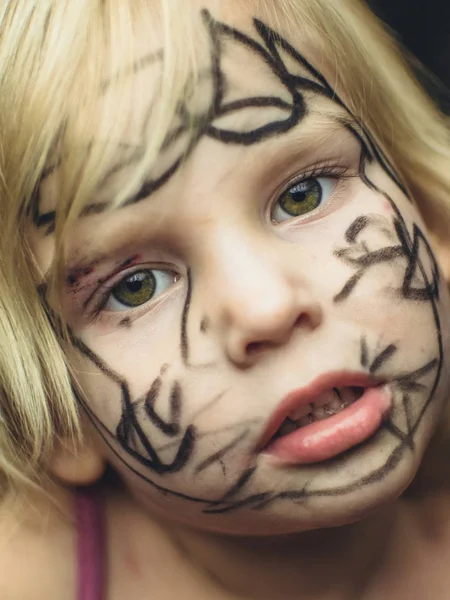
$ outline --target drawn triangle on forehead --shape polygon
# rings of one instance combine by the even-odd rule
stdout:
[[[261,38],[254,38],[225,24],[214,21],[210,16],[206,16],[206,25],[209,29],[212,46],[212,75],[215,86],[215,94],[211,126],[206,131],[207,135],[226,143],[251,144],[289,130],[300,122],[306,113],[306,106],[303,98],[284,71],[280,70]]]
[[[233,38],[225,33],[220,38],[219,68],[222,79],[223,104],[243,100],[248,100],[253,97],[270,98],[278,98],[289,104],[293,103],[291,86],[280,75],[274,62],[269,62],[270,58],[265,48],[261,47],[259,51],[245,43],[245,40]]]
[[[255,27],[261,40],[280,70],[287,72],[291,76],[295,78],[308,80],[325,90],[332,91],[324,76],[317,70],[303,54],[286,39],[261,21],[255,19]]]

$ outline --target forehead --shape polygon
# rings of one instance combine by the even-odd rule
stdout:
[[[196,31],[185,52],[177,36],[181,31],[174,22],[170,33],[174,47],[169,47],[160,35],[146,36],[142,28],[137,27],[135,47],[138,58],[125,64],[115,73],[104,79],[92,110],[98,115],[95,132],[85,130],[82,113],[74,127],[76,147],[86,154],[87,162],[95,165],[94,201],[81,203],[81,213],[86,215],[103,211],[115,196],[126,203],[134,203],[158,190],[174,175],[202,138],[210,138],[226,145],[246,147],[270,140],[290,131],[303,122],[318,105],[324,113],[345,115],[345,110],[333,88],[321,73],[320,53],[307,36],[298,31],[294,40],[286,25],[257,13],[251,3],[224,2],[218,15],[203,4],[189,14]],[[63,169],[57,164],[42,181],[35,218],[38,227],[48,227],[60,199]]]
[[[165,37],[157,32],[152,36],[138,27],[135,48],[138,58],[104,81],[96,109],[101,116],[97,137],[101,139],[120,136],[117,140],[125,157],[150,146],[158,146],[160,156],[174,147],[184,148],[201,135],[214,137],[222,142],[247,145],[285,131],[304,116],[306,109],[300,97],[307,93],[334,94],[331,89],[325,90],[323,55],[305,31],[297,30],[295,37],[281,18],[261,14],[252,3],[227,2],[189,3],[193,7],[189,13],[190,25],[173,20]],[[221,10],[213,10],[219,3]]]

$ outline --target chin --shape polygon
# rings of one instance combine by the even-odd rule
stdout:
[[[318,529],[334,528],[352,524],[365,520],[394,505],[397,499],[404,493],[417,473],[427,441],[422,439],[421,449],[402,451],[400,458],[392,468],[385,468],[382,478],[373,475],[381,471],[367,468],[370,454],[383,455],[387,448],[380,448],[376,439],[368,447],[356,449],[321,465],[310,466],[306,471],[308,476],[305,482],[305,467],[284,469],[283,475],[277,477],[283,487],[276,500],[277,491],[272,502],[266,501],[255,508],[241,507],[220,515],[210,515],[209,520],[205,515],[197,522],[200,528],[225,534],[247,536],[260,536],[291,535]],[[339,472],[343,480],[344,476],[349,485],[333,487],[334,476],[327,485],[327,474]],[[303,488],[293,482],[297,479],[303,483]],[[302,488],[305,492],[303,498],[299,492]],[[314,480],[318,483],[314,491]],[[272,471],[272,482],[275,477]],[[376,459],[372,458],[374,466]],[[362,476],[366,471],[366,477]]]

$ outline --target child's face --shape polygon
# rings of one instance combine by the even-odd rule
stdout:
[[[448,339],[449,305],[445,282],[441,280],[417,210],[405,196],[380,151],[320,75],[301,62],[304,49],[298,40],[272,38],[267,24],[252,24],[250,14],[237,14],[231,20],[234,30],[204,21],[216,49],[217,67],[214,80],[211,57],[204,63],[209,72],[202,93],[183,109],[203,115],[203,126],[185,164],[178,164],[183,134],[168,146],[143,194],[119,210],[82,217],[73,234],[63,302],[76,343],[72,358],[88,401],[86,408],[107,456],[137,496],[159,514],[189,521],[193,525],[239,533],[277,533],[335,524],[358,518],[401,492],[413,476],[448,391],[449,379],[443,366]],[[312,401],[315,421],[267,446],[268,440],[286,416],[308,424]],[[136,74],[137,89],[151,101],[150,65]],[[41,233],[35,251],[44,265],[49,265],[51,241]],[[142,120],[135,116],[127,143],[145,143]],[[361,399],[337,416],[331,416],[364,392]]]

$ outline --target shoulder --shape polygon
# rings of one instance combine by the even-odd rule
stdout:
[[[13,502],[3,502],[0,506],[0,599],[5,600],[59,600],[63,598],[70,600],[75,599],[75,555],[76,533],[73,523],[49,501],[30,502],[30,498]]]

